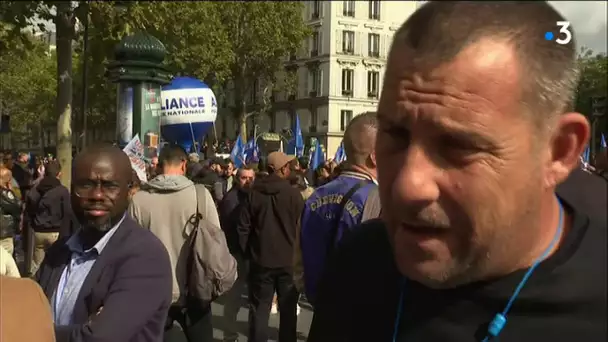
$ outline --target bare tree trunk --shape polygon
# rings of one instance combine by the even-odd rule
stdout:
[[[57,13],[55,19],[57,39],[57,97],[56,108],[58,116],[57,131],[57,158],[62,166],[61,183],[69,189],[70,189],[72,169],[72,52],[72,41],[74,36],[75,24],[75,18],[70,1],[57,2]]]

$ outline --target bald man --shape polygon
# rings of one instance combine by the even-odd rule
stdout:
[[[377,189],[377,180],[375,149],[375,142],[378,129],[377,115],[372,111],[355,116],[345,130],[343,142],[347,160],[340,167],[340,174],[332,181],[318,188],[307,200],[302,216],[300,233],[306,297],[313,304],[315,299],[317,283],[325,265],[325,261],[339,241],[350,232],[352,228],[362,222],[365,213],[366,218],[377,218],[380,211],[379,196],[372,196],[373,201],[368,201],[370,193],[374,193]]]
[[[168,254],[161,242],[149,231],[141,227],[126,214],[132,175],[130,161],[126,154],[116,146],[98,145],[87,149],[75,157],[73,170],[71,198],[73,211],[82,228],[69,238],[61,238],[48,251],[36,276],[52,306],[57,341],[97,341],[101,342],[124,341],[152,342],[162,340],[167,311],[171,302],[172,282],[172,273]]]

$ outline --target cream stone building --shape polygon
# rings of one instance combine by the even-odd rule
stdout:
[[[255,128],[256,133],[269,132],[283,133],[292,127],[296,115],[298,115],[305,140],[309,146],[312,137],[319,139],[326,149],[328,158],[332,158],[341,141],[345,127],[355,115],[376,109],[384,75],[387,55],[394,33],[407,18],[420,5],[421,1],[306,1],[302,15],[313,31],[312,35],[303,45],[297,55],[285,58],[286,72],[296,73],[297,91],[291,94],[281,91],[272,92],[272,109],[269,115],[249,117],[249,137]],[[234,139],[239,127],[228,111],[234,100],[229,91],[223,101],[216,123],[216,135]],[[263,85],[256,85],[249,103],[260,103],[263,96]],[[275,88],[281,89],[280,80]]]

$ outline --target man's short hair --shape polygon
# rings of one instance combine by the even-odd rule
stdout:
[[[59,162],[60,161],[49,161],[45,166],[45,176],[53,177],[57,177],[61,171],[61,166]]]
[[[403,57],[394,55],[395,47],[404,47],[409,52],[408,59],[412,60],[417,71],[429,71],[444,63],[451,61],[463,50],[483,38],[502,40],[511,44],[519,59],[522,81],[521,87],[524,112],[529,114],[539,127],[544,127],[557,116],[571,109],[574,101],[578,79],[578,71],[576,67],[576,53],[575,34],[572,28],[568,28],[572,35],[571,40],[568,44],[561,45],[552,40],[545,40],[545,32],[554,32],[558,29],[557,22],[566,20],[551,5],[544,1],[429,1],[414,13],[402,26],[395,35],[389,56],[389,63],[401,63],[394,59]]]
[[[227,165],[226,164],[224,159],[220,157],[215,157],[210,160],[209,166],[217,165],[221,167],[222,168],[226,168]]]
[[[253,168],[248,166],[242,166],[242,167],[238,169],[236,175],[238,179],[241,175],[243,171],[251,171],[255,173]]]
[[[163,147],[160,154],[158,158],[158,163],[159,167],[171,166],[175,166],[179,164],[188,160],[188,156],[185,150],[181,146],[177,145],[168,145],[170,146]]]
[[[377,131],[378,125],[378,121],[376,112],[366,112],[356,116],[351,120],[346,129],[343,138],[344,150],[349,163],[357,165],[365,165],[367,159],[373,151],[375,147],[375,136],[371,136]]]

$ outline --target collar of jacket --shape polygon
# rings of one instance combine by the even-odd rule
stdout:
[[[354,169],[349,169],[342,171],[339,176],[346,176],[355,178],[363,180],[368,180],[374,183],[374,184],[378,185],[377,181],[374,177],[367,173],[362,172],[353,170]]]

